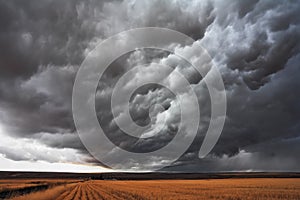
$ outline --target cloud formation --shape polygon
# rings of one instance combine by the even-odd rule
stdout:
[[[197,155],[210,120],[211,105],[206,85],[201,82],[202,78],[188,63],[169,53],[150,49],[140,50],[124,55],[111,64],[100,81],[96,96],[96,106],[99,122],[108,133],[108,137],[123,148],[128,148],[137,152],[145,152],[162,147],[172,140],[177,131],[180,120],[178,113],[179,109],[174,95],[167,89],[155,84],[143,86],[133,94],[129,105],[131,116],[138,125],[145,125],[151,123],[151,129],[145,135],[151,137],[159,125],[166,121],[160,133],[150,138],[137,140],[122,133],[113,120],[110,105],[110,99],[114,85],[123,74],[134,66],[146,64],[147,68],[138,68],[127,83],[129,87],[134,85],[139,79],[157,77],[167,80],[171,87],[179,87],[176,77],[155,67],[154,63],[167,64],[187,78],[196,92],[201,111],[201,118],[198,134],[192,145],[182,157],[166,170],[190,170],[194,171],[221,170],[289,170],[299,171],[298,147],[299,143],[300,96],[297,91],[300,85],[300,19],[298,15],[300,8],[300,3],[292,0],[283,2],[264,0],[250,0],[226,2],[217,0],[194,1],[136,1],[132,0],[116,1],[45,1],[31,0],[27,2],[13,1],[0,1],[0,123],[5,129],[5,134],[20,141],[25,140],[37,141],[47,148],[59,151],[67,148],[82,158],[81,162],[93,162],[78,138],[72,116],[71,104],[72,89],[77,70],[87,54],[99,42],[112,35],[128,29],[147,26],[170,28],[186,34],[201,44],[211,56],[214,64],[220,71],[225,84],[228,106],[225,126],[221,138],[207,159],[200,160]],[[21,151],[31,152],[31,149],[11,149],[2,141],[0,151],[9,160],[46,160],[53,163],[52,157],[46,158],[35,155],[24,157]],[[187,47],[177,47],[177,51],[181,51],[192,58],[201,59],[201,55]],[[73,155],[66,154],[66,160],[70,162],[75,159]],[[156,158],[148,162],[158,164],[160,160]],[[125,170],[138,164],[133,162],[131,166],[122,166]],[[159,102],[163,107],[152,107]]]

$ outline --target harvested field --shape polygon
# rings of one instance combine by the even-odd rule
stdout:
[[[65,185],[79,182],[79,180],[70,180],[72,179],[67,180],[47,179],[12,179],[14,180],[6,179],[0,179],[0,199],[6,199],[10,197],[20,196],[51,188],[53,188],[60,185]]]
[[[255,199],[278,200],[285,199],[294,200],[300,200],[300,179],[296,178],[245,178],[241,179],[219,179],[197,180],[156,180],[134,181],[91,180],[74,183],[67,183],[44,190],[22,195],[11,197],[15,200],[36,199],[53,199],[62,200],[81,199],[85,200],[96,199],[126,199],[130,200],[139,199],[213,199],[226,199],[230,200],[247,199],[251,200]],[[57,180],[55,181],[59,182],[62,180]]]

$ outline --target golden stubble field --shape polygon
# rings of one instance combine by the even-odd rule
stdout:
[[[63,199],[70,200],[72,199],[79,200],[112,199],[123,199],[127,200],[134,199],[199,199],[239,200],[241,199],[252,200],[280,200],[284,199],[293,200],[300,200],[300,179],[294,178],[243,178],[239,179],[220,179],[198,180],[158,180],[136,181],[124,181],[102,180],[70,181],[63,183],[63,180],[52,180],[48,183],[56,182],[61,183],[47,189],[39,191],[34,191],[28,194],[13,194],[10,199],[19,200],[43,200],[52,199],[63,200]],[[0,182],[0,193],[7,184],[11,188],[23,188],[25,184],[20,180],[17,182],[11,183],[8,180]],[[39,182],[35,181],[34,183],[38,184]]]

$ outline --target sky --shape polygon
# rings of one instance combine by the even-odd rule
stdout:
[[[207,87],[202,81],[202,77],[189,64],[168,52],[151,49],[138,49],[120,57],[111,64],[99,81],[95,99],[98,121],[106,132],[106,136],[124,149],[139,153],[152,151],[167,145],[176,134],[180,123],[179,108],[174,94],[167,89],[156,84],[140,87],[132,96],[129,103],[130,116],[138,125],[150,124],[153,132],[165,119],[162,130],[154,136],[152,132],[144,132],[149,138],[137,140],[123,133],[114,122],[110,102],[114,86],[123,74],[134,66],[145,64],[147,68],[137,68],[126,83],[134,88],[139,79],[156,77],[167,78],[170,85],[177,87],[179,81],[167,73],[162,73],[155,63],[167,64],[184,75],[195,90],[201,112],[198,132],[192,144],[184,154],[163,171],[205,172],[212,171],[300,171],[300,40],[300,2],[295,0],[278,1],[266,0],[234,0],[230,1],[214,0],[172,0],[164,1],[128,0],[118,1],[80,0],[70,1],[48,0],[8,1],[0,0],[0,170],[100,172],[111,170],[106,168],[89,153],[79,138],[72,116],[72,90],[77,71],[87,55],[100,42],[113,35],[129,29],[145,27],[156,27],[167,28],[181,32],[192,38],[206,50],[220,73],[224,82],[227,101],[227,108],[225,124],[220,138],[210,154],[200,160],[198,153],[210,121],[211,104]],[[118,170],[141,170],[140,163],[132,160],[117,165]],[[184,46],[174,48],[195,59],[202,59],[196,50]],[[148,158],[148,162],[157,165],[162,164],[168,157],[161,158],[155,157]],[[120,158],[117,151],[110,154],[111,158],[117,163]],[[157,103],[163,104],[163,110],[152,108]],[[186,105],[180,109],[191,110],[191,106]],[[106,145],[99,141],[99,148]],[[186,128],[184,134],[188,134],[190,129]],[[132,42],[125,39],[125,44]],[[155,119],[150,121],[149,115]]]

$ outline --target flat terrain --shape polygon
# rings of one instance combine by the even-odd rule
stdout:
[[[260,199],[277,200],[281,199],[296,200],[300,199],[300,178],[233,178],[231,179],[216,179],[194,180],[136,180],[132,181],[96,180],[68,180],[68,181],[57,179],[36,181],[38,180],[11,180],[11,185],[8,180],[0,180],[2,192],[10,188],[15,189],[15,192],[6,197],[15,200],[38,200],[55,199],[59,200],[68,199],[66,200],[76,199],[88,200],[95,199],[183,199],[224,199],[232,200],[247,199],[251,200]],[[29,193],[18,193],[19,190],[26,187],[33,188],[39,185],[48,185],[48,187],[30,191]]]

